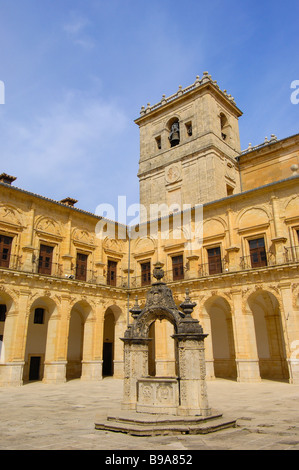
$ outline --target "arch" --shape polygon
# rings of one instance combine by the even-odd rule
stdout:
[[[227,225],[225,221],[220,217],[212,217],[214,218],[207,219],[204,221],[203,226],[203,236],[214,236],[224,234],[227,229]]]
[[[164,306],[158,306],[156,307],[151,307],[145,308],[139,316],[136,322],[135,327],[135,331],[140,337],[147,338],[149,337],[149,331],[152,323],[158,319],[160,321],[164,320],[168,320],[173,326],[176,334],[178,331],[179,324],[181,320],[180,312],[176,308],[172,309]]]
[[[170,320],[165,318],[160,320],[155,320],[150,324],[148,336],[151,340],[149,344],[148,373],[149,376],[172,377],[178,375],[178,370],[177,349],[176,344],[172,336],[175,332],[174,324],[169,321]]]
[[[203,307],[203,311],[206,315],[209,321],[209,325],[205,325],[209,334],[207,342],[207,360],[213,363],[213,370],[209,373],[217,377],[235,379],[237,376],[237,372],[235,356],[235,350],[231,308],[229,303],[224,297],[217,295],[213,295],[204,302]]]
[[[283,380],[289,378],[288,369],[286,361],[286,353],[283,335],[283,331],[281,321],[281,310],[280,303],[275,295],[268,290],[258,289],[247,296],[247,312],[253,315],[255,331],[255,337],[259,363],[260,373],[261,379]]]
[[[92,306],[84,299],[76,301],[72,306],[70,312],[69,326],[66,371],[66,379],[70,380],[82,377],[82,362],[90,356],[92,345],[92,321],[94,317]]]
[[[61,236],[61,224],[51,217],[47,216],[40,216],[36,221],[35,226],[36,230],[56,235]]]
[[[226,114],[225,113],[221,111],[219,115],[220,124],[221,138],[225,141],[229,140],[231,131],[231,126],[228,119]]]
[[[145,236],[147,237],[140,237],[133,241],[133,251],[136,255],[136,253],[149,252],[156,250],[157,246],[157,242],[154,238],[150,236]]]
[[[15,307],[16,301],[17,300],[14,293],[11,292],[0,288],[0,304],[5,304],[6,306],[7,311],[6,312],[6,316],[10,314],[11,314]]]
[[[169,133],[169,141],[170,147],[174,147],[180,143],[180,121],[178,116],[174,116],[170,119],[169,119],[166,125],[167,129]]]
[[[39,296],[31,304],[29,308],[25,353],[24,361],[23,380],[25,382],[33,380],[42,380],[44,375],[44,367],[45,361],[54,355],[55,351],[55,339],[57,335],[56,327],[56,323],[50,321],[57,312],[58,311],[56,303],[50,298],[46,296]]]
[[[92,233],[86,229],[78,228],[74,228],[72,232],[72,238],[82,243],[85,243],[89,244],[94,243],[94,238]]]
[[[5,291],[1,289],[0,292],[0,363],[4,363],[8,360],[10,350],[12,346],[12,335],[11,331],[14,325],[15,319],[12,315],[14,311],[15,305],[15,301],[12,296]]]
[[[284,211],[285,218],[293,217],[298,215],[299,196],[297,195],[293,195],[292,197],[287,200],[285,204]]]
[[[236,222],[236,226],[240,229],[251,227],[255,225],[259,225],[268,224],[270,219],[269,213],[266,208],[260,206],[254,207],[244,209],[238,214]]]
[[[134,336],[148,340],[148,355],[147,364],[144,364],[147,370],[147,374],[151,376],[167,376],[172,377],[178,374],[178,345],[172,336],[178,334],[183,319],[185,315],[179,311],[173,298],[171,290],[163,283],[158,283],[152,285],[152,289],[148,292],[146,306],[142,311],[138,309],[138,305],[131,310],[134,314],[134,308],[137,308],[138,314],[133,326]]]
[[[114,368],[113,359],[114,361],[115,335],[115,317],[113,312],[109,307],[105,313],[104,319],[103,338],[103,376],[113,376]]]
[[[103,242],[103,248],[118,253],[122,253],[124,248],[124,244],[123,240],[114,238],[106,237]]]
[[[1,219],[10,224],[23,225],[22,214],[20,210],[15,206],[10,204],[0,204],[0,215]]]
[[[122,364],[123,358],[122,356],[123,352],[122,344],[119,339],[124,334],[123,330],[124,330],[125,321],[122,310],[118,305],[114,304],[107,307],[104,314],[103,323],[103,339],[102,352],[103,362],[102,373],[103,377],[110,376],[116,376],[114,377],[122,376],[122,373],[119,369],[119,365]]]
[[[176,122],[180,121],[180,115],[178,114],[176,114],[171,117],[173,118],[168,119],[168,121],[166,123],[165,127],[169,132],[171,129],[171,127],[174,122]]]

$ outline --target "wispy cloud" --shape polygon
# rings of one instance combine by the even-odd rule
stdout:
[[[63,25],[63,30],[68,36],[71,41],[75,44],[85,48],[93,48],[95,44],[93,40],[90,36],[86,31],[90,25],[90,21],[86,18],[82,16],[73,16],[68,23]]]
[[[63,29],[68,33],[73,35],[77,34],[83,30],[84,30],[85,27],[88,26],[89,22],[90,21],[85,18],[81,17],[80,18],[76,18],[71,21],[63,26]]]
[[[0,145],[0,152],[2,156],[2,171],[15,175],[21,182],[22,187],[49,197],[61,197],[65,194],[76,197],[76,187],[79,193],[84,185],[86,192],[92,184],[99,184],[100,176],[111,160],[111,156],[116,149],[118,139],[131,123],[123,112],[113,103],[97,99],[77,91],[71,91],[66,93],[63,100],[59,103],[54,103],[46,114],[36,116],[26,123],[17,121],[7,118],[3,112],[0,116],[0,122],[2,137]]]

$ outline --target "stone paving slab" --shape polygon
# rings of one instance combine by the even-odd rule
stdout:
[[[248,384],[219,379],[207,382],[209,402],[210,406],[230,417],[237,418],[237,427],[205,435],[191,435],[140,437],[95,429],[95,418],[98,413],[112,412],[119,409],[122,396],[122,380],[109,378],[96,382],[88,382],[77,380],[58,385],[52,385],[35,382],[16,388],[8,387],[0,388],[0,450],[156,450],[172,451],[205,450],[299,450],[299,386],[280,382],[270,381],[254,384]]]

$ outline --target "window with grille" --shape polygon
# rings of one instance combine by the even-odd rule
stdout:
[[[4,322],[6,318],[6,314],[7,308],[5,304],[0,304],[0,321]]]
[[[36,308],[34,312],[34,324],[43,324],[44,322],[44,318],[45,310],[42,308]]]

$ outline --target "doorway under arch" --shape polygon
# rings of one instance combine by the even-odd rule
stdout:
[[[212,343],[211,347],[213,360],[214,372],[214,377],[233,379],[237,379],[237,370],[235,356],[235,350],[233,330],[231,309],[229,303],[222,297],[218,296],[214,296],[205,302],[204,307],[210,321],[210,331],[211,336],[210,340]]]
[[[289,375],[288,371],[281,319],[279,304],[277,299],[271,292],[260,290],[248,296],[248,306],[253,316],[254,322],[256,340],[256,344],[259,363],[260,375],[262,379],[283,380],[289,379]]]
[[[85,301],[78,301],[72,308],[71,310],[69,326],[68,345],[67,354],[66,379],[69,380],[81,378],[82,374],[82,362],[84,358],[84,350],[88,349],[91,345],[84,341],[84,338],[88,336],[86,330],[86,321],[92,311],[91,306]],[[89,342],[90,344],[90,337]]]
[[[13,317],[9,316],[14,310],[14,302],[10,295],[2,291],[0,294],[0,364],[4,364],[7,360],[9,356],[10,347],[13,345],[7,343],[5,339],[5,332],[8,321]],[[14,319],[11,320],[14,321]]]
[[[54,301],[47,297],[40,297],[34,301],[30,309],[28,320],[25,354],[25,361],[23,373],[23,382],[42,380],[44,375],[44,366],[46,358],[51,354],[51,350],[54,346],[51,340],[55,333],[51,329],[50,319],[53,313],[56,311],[57,307]]]
[[[117,305],[114,304],[107,307],[104,315],[103,328],[102,358],[103,362],[102,367],[102,377],[108,377],[123,378],[124,369],[123,356],[123,344],[120,338],[123,336],[126,326],[126,319],[123,314],[122,309]]]
[[[104,321],[104,325],[103,348],[103,377],[109,376],[113,376],[114,370],[114,360],[115,338],[115,318],[112,311],[109,307],[105,314]]]

